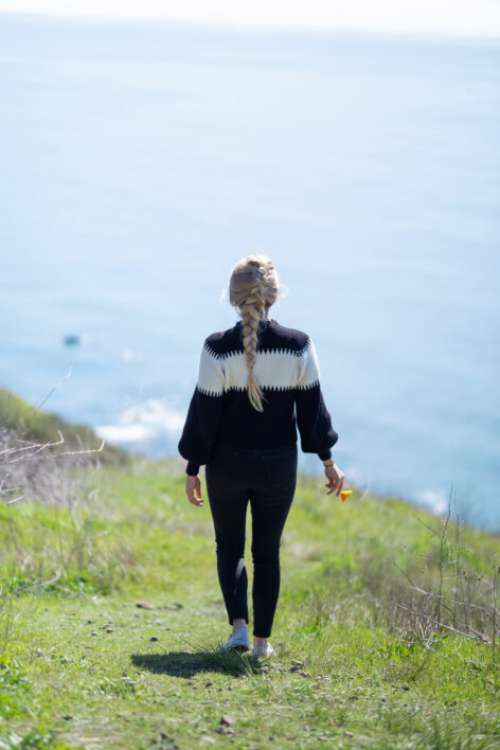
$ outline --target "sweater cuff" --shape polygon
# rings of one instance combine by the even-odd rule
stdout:
[[[190,476],[197,476],[199,471],[200,465],[200,464],[190,461],[188,461],[186,468],[186,474]]]
[[[319,458],[322,460],[326,460],[332,457],[331,450],[332,449],[328,448],[318,452]]]

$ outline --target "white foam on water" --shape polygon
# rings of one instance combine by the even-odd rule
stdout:
[[[143,353],[134,350],[129,348],[124,348],[121,353],[121,358],[124,362],[129,363],[141,362],[145,359]]]
[[[435,513],[442,514],[446,512],[448,505],[448,499],[445,495],[442,490],[438,490],[433,488],[426,488],[415,492],[415,500],[431,508]]]
[[[185,415],[168,405],[166,401],[159,399],[148,399],[147,401],[131,406],[121,413],[117,424],[103,425],[96,428],[97,436],[116,443],[136,443],[145,442],[166,435],[170,437],[178,434],[184,425]]]

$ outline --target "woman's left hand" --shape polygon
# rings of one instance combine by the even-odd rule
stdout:
[[[190,503],[196,506],[203,506],[204,502],[202,496],[201,486],[201,482],[199,476],[191,476],[187,475],[186,480],[185,488],[187,497]]]
[[[324,466],[325,475],[329,481],[324,485],[328,488],[326,493],[328,494],[335,492],[338,497],[342,489],[345,476],[344,472],[340,469],[334,461],[333,465]]]

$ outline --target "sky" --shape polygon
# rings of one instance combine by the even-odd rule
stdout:
[[[128,18],[163,18],[169,20],[252,27],[330,29],[436,34],[440,35],[493,37],[500,38],[500,0],[245,0],[143,0],[0,0],[0,11],[39,13],[64,16],[78,16]]]

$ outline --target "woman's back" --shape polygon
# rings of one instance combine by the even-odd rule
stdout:
[[[247,390],[248,371],[246,362],[241,320],[228,329],[210,334],[204,341],[200,358],[198,378],[179,446],[179,453],[189,460],[188,473],[197,473],[199,465],[208,463],[216,445],[228,445],[245,448],[269,448],[295,445],[297,441],[297,426],[300,432],[302,451],[317,453],[323,460],[331,456],[330,448],[337,442],[338,436],[332,426],[330,416],[323,399],[319,378],[319,365],[315,347],[311,337],[301,330],[284,326],[274,319],[264,318],[258,323],[253,374],[261,389],[263,401],[263,411],[257,411],[249,400]]]

